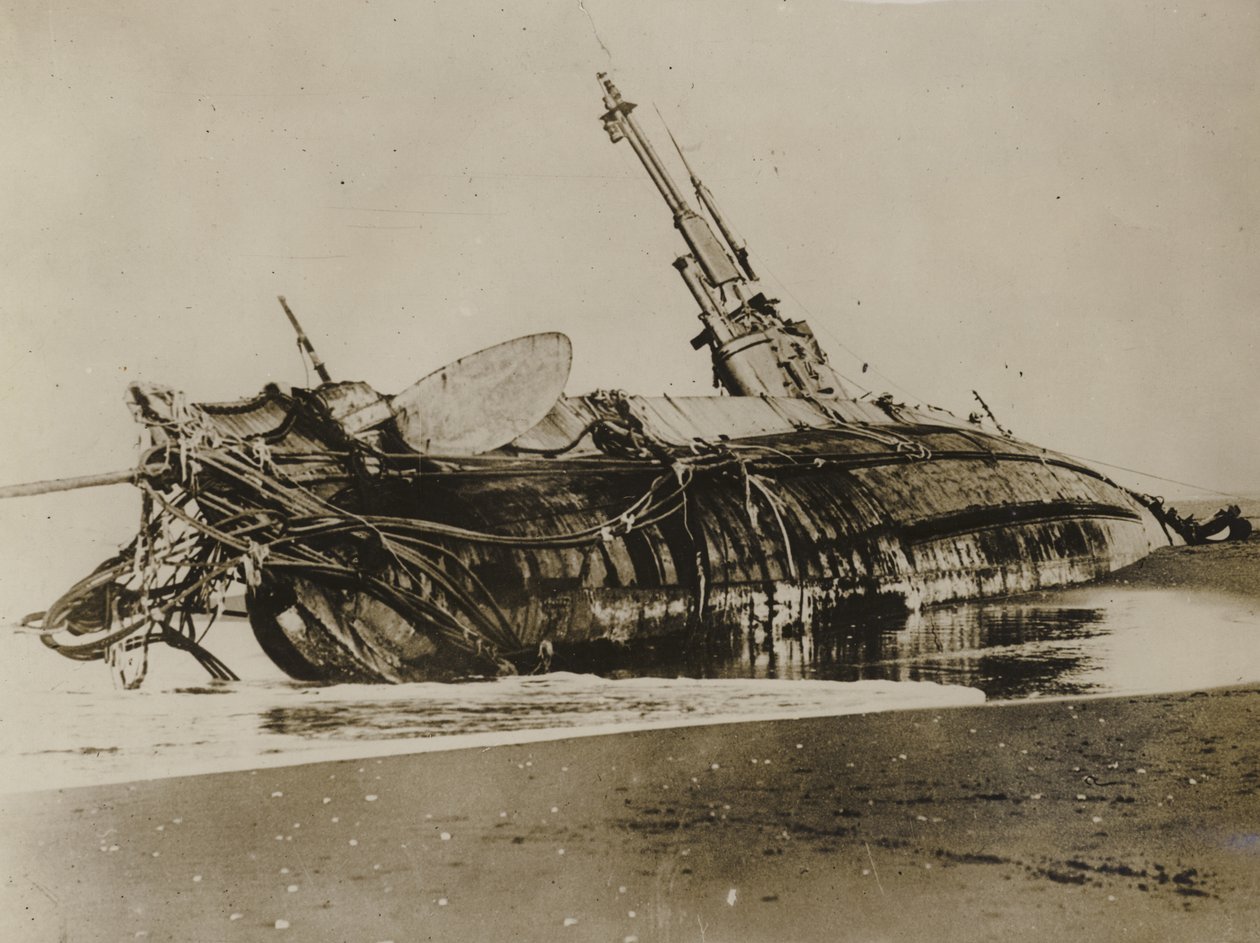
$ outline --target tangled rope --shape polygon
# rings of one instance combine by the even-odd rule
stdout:
[[[695,470],[684,460],[673,460],[620,512],[587,526],[528,536],[482,531],[425,519],[362,513],[330,502],[288,474],[278,452],[261,437],[234,439],[219,434],[198,407],[167,399],[160,418],[145,410],[144,420],[156,445],[148,452],[146,468],[161,470],[138,483],[143,495],[141,523],[135,540],[68,591],[33,622],[48,647],[76,660],[106,659],[129,688],[138,685],[147,668],[148,645],[160,641],[193,654],[213,677],[234,678],[230,670],[200,645],[235,582],[255,590],[271,577],[303,578],[356,588],[382,601],[431,639],[495,674],[513,671],[505,656],[524,647],[493,594],[452,547],[464,543],[530,548],[564,549],[606,542],[658,523],[682,510]],[[639,429],[625,428],[624,450],[661,454]],[[355,460],[339,456],[339,465],[360,475],[382,463]],[[198,634],[192,616],[209,613],[209,625]]]

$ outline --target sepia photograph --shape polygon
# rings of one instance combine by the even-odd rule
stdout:
[[[15,0],[1,9],[0,426],[0,938],[17,943],[535,941],[638,943],[937,943],[1260,939],[1260,324],[1260,7],[1243,0],[1157,4],[1061,0],[584,0],[295,3]]]

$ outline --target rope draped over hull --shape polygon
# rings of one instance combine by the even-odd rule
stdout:
[[[554,423],[549,448],[526,444],[485,456],[437,457],[405,452],[384,427],[349,436],[337,421],[337,384],[286,396],[273,389],[244,404],[191,407],[170,391],[138,388],[133,397],[153,444],[145,457],[142,521],[136,541],[56,601],[40,622],[46,644],[71,658],[107,658],[127,683],[139,683],[149,643],[160,640],[191,652],[218,678],[231,673],[204,648],[192,616],[220,613],[233,582],[245,584],[251,623],[263,649],[287,673],[306,680],[407,681],[537,670],[591,642],[627,644],[672,636],[699,645],[748,633],[801,633],[858,604],[891,600],[910,605],[1015,592],[1090,579],[1138,558],[1163,539],[1152,519],[1121,489],[1089,469],[1010,440],[943,425],[854,423],[820,403],[807,423],[801,405],[770,404],[781,430],[728,440],[668,434],[643,400],[614,393],[592,394]],[[690,408],[671,399],[675,427]],[[357,386],[344,394],[361,403]]]

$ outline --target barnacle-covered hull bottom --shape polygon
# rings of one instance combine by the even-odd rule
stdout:
[[[485,673],[555,669],[608,671],[660,657],[696,666],[806,657],[829,631],[876,607],[913,607],[1010,594],[1088,581],[1137,560],[1170,539],[1153,516],[1128,492],[1073,460],[977,430],[924,423],[916,415],[877,423],[790,424],[777,432],[727,439],[706,450],[669,441],[647,398],[627,398],[632,410],[656,436],[656,455],[640,459],[587,452],[551,459],[512,451],[478,460],[431,461],[416,475],[379,478],[370,484],[325,482],[341,508],[367,519],[424,522],[425,540],[406,545],[428,561],[420,570],[398,554],[397,529],[357,531],[327,550],[357,575],[328,578],[267,566],[248,596],[249,618],[261,646],[281,669],[298,679],[360,682],[440,680]],[[561,442],[565,430],[535,431],[534,447]],[[725,409],[757,411],[764,401],[726,401]],[[503,627],[493,638],[475,627],[489,622]]]

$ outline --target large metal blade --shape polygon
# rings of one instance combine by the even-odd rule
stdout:
[[[525,336],[472,353],[425,377],[390,399],[398,432],[407,443],[422,453],[462,455],[483,453],[505,445],[540,422],[560,398],[568,378],[572,359],[571,343],[565,334],[551,332]]]

